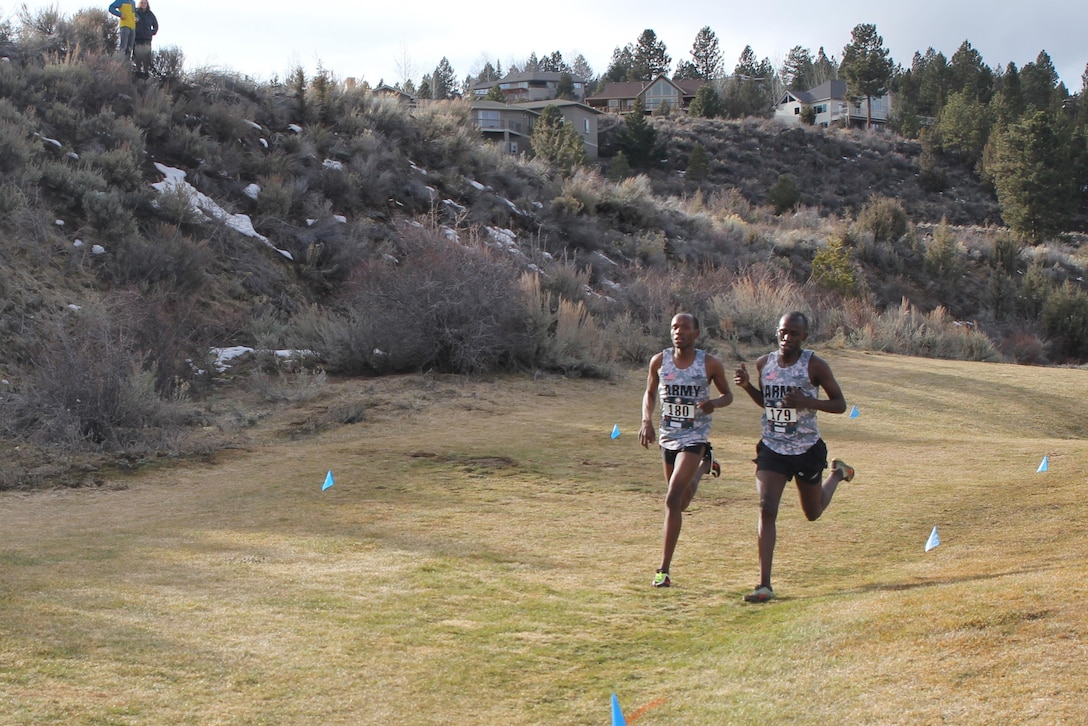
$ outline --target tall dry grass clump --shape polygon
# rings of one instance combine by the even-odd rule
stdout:
[[[1003,359],[993,342],[972,323],[954,320],[943,306],[925,314],[904,298],[899,308],[887,310],[874,316],[851,333],[848,340],[853,346],[861,349],[927,357],[996,362]]]

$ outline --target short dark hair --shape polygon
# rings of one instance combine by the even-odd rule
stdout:
[[[809,321],[807,315],[800,311],[791,311],[783,316],[783,318],[797,320],[802,324],[805,331],[808,331],[809,327]]]
[[[694,314],[687,312],[678,312],[672,317],[674,318],[684,316],[691,318],[693,326],[696,330],[700,330],[700,326],[698,318]]]

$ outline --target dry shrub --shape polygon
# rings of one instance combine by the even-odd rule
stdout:
[[[605,360],[629,364],[645,364],[650,357],[662,349],[660,335],[651,335],[643,327],[629,312],[625,312],[598,326],[602,346],[606,352]]]
[[[561,194],[553,201],[553,205],[569,208],[568,214],[583,213],[589,215],[595,214],[601,195],[600,191],[607,183],[596,170],[578,169],[574,174],[564,180]]]
[[[147,364],[147,357],[138,344],[137,321],[130,318],[126,306],[86,306],[74,314],[50,322],[51,334],[42,337],[35,359],[34,373],[28,385],[15,402],[8,405],[12,418],[8,428],[12,434],[41,445],[75,449],[96,448],[113,451],[137,449],[160,443],[163,436],[179,422],[181,412],[175,402],[162,399],[155,391],[155,369]]]
[[[524,336],[520,306],[510,303],[518,298],[516,271],[509,262],[479,243],[467,245],[447,239],[439,230],[414,228],[397,244],[396,260],[379,259],[361,265],[350,278],[340,311],[313,321],[309,328],[315,335],[313,346],[335,372],[387,372],[429,369],[466,373],[497,370],[523,357]]]
[[[974,323],[954,320],[941,305],[926,315],[904,298],[899,307],[876,314],[868,321],[852,332],[849,339],[852,345],[861,349],[927,357],[983,361],[1000,361],[1002,357],[993,343]]]
[[[611,373],[605,361],[607,347],[596,320],[581,300],[575,301],[556,296],[542,289],[538,273],[522,273],[519,285],[525,308],[524,320],[527,333],[528,361],[534,368],[607,377]]]
[[[770,268],[748,269],[738,276],[729,290],[712,298],[710,307],[725,337],[742,342],[757,342],[765,344],[774,340],[779,320],[784,313],[794,310],[811,310],[806,288],[788,277],[785,273]]]
[[[907,213],[901,202],[895,199],[873,195],[869,199],[858,215],[857,222],[859,227],[863,230],[871,233],[875,242],[894,242],[898,240],[907,232],[908,224]]]
[[[608,186],[597,207],[599,214],[613,218],[621,226],[637,228],[658,226],[661,213],[648,176],[642,174],[624,180],[618,184]]]

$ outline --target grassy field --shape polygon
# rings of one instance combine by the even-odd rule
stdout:
[[[0,713],[7,724],[607,724],[615,692],[630,724],[991,724],[1088,722],[1088,440],[1088,371],[952,362],[831,351],[825,352],[859,417],[821,416],[830,451],[859,470],[820,521],[808,524],[792,496],[780,514],[773,604],[745,605],[740,596],[757,583],[753,453],[760,411],[745,397],[715,415],[713,440],[725,473],[705,482],[687,516],[674,564],[671,590],[648,587],[660,554],[664,490],[659,455],[636,444],[643,370],[609,380],[408,377],[333,382],[304,410],[269,412],[248,444],[205,461],[107,477],[99,489],[0,493]],[[300,437],[334,407],[362,404],[365,421]],[[926,554],[923,545],[936,525],[942,545]],[[321,491],[328,469],[337,483]],[[1050,471],[1035,472],[1045,454]]]

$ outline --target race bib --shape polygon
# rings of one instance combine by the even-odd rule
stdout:
[[[688,429],[693,428],[697,407],[690,399],[666,399],[662,404],[663,425],[668,428],[675,428]]]
[[[771,429],[777,433],[783,433],[790,434],[795,431],[798,419],[797,409],[791,408],[767,406],[765,410],[766,419]]]
[[[766,415],[769,422],[777,424],[795,424],[797,420],[797,409],[791,408],[765,407]]]

